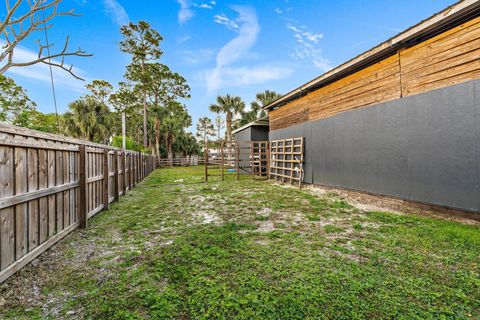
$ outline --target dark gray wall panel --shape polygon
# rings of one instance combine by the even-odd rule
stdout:
[[[345,116],[336,118],[335,131],[339,141],[341,141],[341,151],[343,159],[343,170],[337,172],[338,185],[348,185],[353,189],[363,190],[365,187],[365,161],[366,157],[363,146],[366,144],[364,130],[363,112],[350,112],[345,114]]]
[[[480,208],[480,81],[475,81],[474,84],[475,107],[476,130],[476,136],[477,160],[476,165],[477,163],[477,208]]]
[[[418,95],[404,99],[408,110],[408,132],[410,144],[409,153],[410,196],[412,200],[443,204],[454,207],[462,206],[467,209],[473,209],[477,207],[476,190],[477,179],[476,175],[475,124],[473,82],[463,84]]]
[[[334,183],[333,174],[330,170],[327,170],[327,162],[329,151],[327,148],[331,145],[327,142],[333,140],[334,128],[334,120],[328,117],[323,123],[315,122],[310,122],[311,130],[311,140],[312,142],[308,151],[311,156],[312,162],[312,181],[325,181],[325,183]]]
[[[461,84],[356,110],[343,113],[324,119],[270,132],[270,139],[277,139],[304,136],[306,140],[306,178],[304,182],[330,185],[374,193],[394,196],[405,199],[453,207],[467,210],[480,211],[480,79]]]
[[[376,160],[376,187],[375,191],[366,189],[367,191],[397,196],[408,199],[409,195],[408,156],[408,142],[407,111],[401,99],[379,106],[375,106],[378,116],[376,126],[369,131],[375,136]],[[366,144],[371,143],[367,139]]]
[[[381,184],[382,178],[379,174],[378,152],[378,140],[381,138],[378,133],[377,129],[379,125],[379,115],[378,108],[374,107],[370,108],[360,109],[364,115],[365,129],[365,141],[369,141],[363,145],[366,155],[366,161],[364,173],[365,173],[365,187],[362,191],[368,190],[373,193],[382,194],[384,191],[380,188]]]
[[[234,134],[234,136],[235,140],[240,141],[251,141],[251,127],[247,128]]]
[[[251,140],[254,141],[267,141],[268,139],[269,133],[268,135],[269,127],[267,126],[255,126],[251,127]]]

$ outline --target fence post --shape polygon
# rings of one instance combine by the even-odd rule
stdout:
[[[205,167],[205,182],[208,182],[208,142],[206,142],[205,145],[204,159]]]
[[[224,144],[222,140],[221,147],[221,176],[223,182],[224,180]]]
[[[86,189],[87,185],[86,164],[86,149],[85,145],[80,145],[79,148],[80,153],[79,156],[79,181],[80,187],[79,212],[79,216],[80,228],[87,228],[87,200],[86,196],[87,194]]]
[[[116,149],[114,152],[114,159],[113,163],[114,169],[114,201],[118,201],[119,197],[119,190],[118,171],[118,152]]]
[[[266,156],[267,160],[266,169],[267,180],[270,179],[270,143],[268,140],[266,143],[266,151],[267,155]]]
[[[135,186],[138,183],[139,179],[140,165],[139,161],[140,157],[140,153],[139,151],[136,155],[136,167],[135,174],[136,172],[136,177],[134,181],[135,181]]]
[[[255,170],[255,166],[254,149],[254,143],[252,140],[250,143],[250,167],[252,179],[254,179],[255,175],[254,170]]]
[[[237,181],[240,180],[240,154],[239,143],[237,140],[235,144],[236,152],[236,175]]]
[[[103,171],[104,175],[103,184],[103,194],[104,210],[108,210],[109,206],[109,178],[110,174],[109,167],[109,149],[104,149],[104,166]]]
[[[122,166],[123,174],[122,179],[123,177],[122,189],[123,195],[126,195],[127,193],[127,153],[124,149],[122,152]]]

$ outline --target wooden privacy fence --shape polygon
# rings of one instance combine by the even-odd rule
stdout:
[[[131,151],[124,151],[103,145],[8,125],[0,124],[0,283],[24,266],[77,227],[86,228],[88,219],[103,209],[108,209],[110,203],[118,199],[156,168],[155,157]]]

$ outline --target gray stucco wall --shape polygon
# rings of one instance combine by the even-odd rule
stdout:
[[[297,125],[291,127],[270,132],[270,140],[305,136],[305,182],[328,185],[385,195],[389,195],[409,200],[435,204],[472,211],[480,211],[480,79],[424,93],[339,114],[329,118]]]

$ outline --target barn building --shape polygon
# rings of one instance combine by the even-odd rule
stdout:
[[[467,0],[458,3],[406,30],[383,43],[290,92],[266,107],[269,115],[269,140],[297,137],[305,137],[304,182],[343,188],[476,212],[480,211],[480,1]]]

